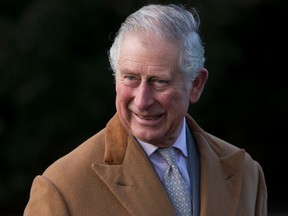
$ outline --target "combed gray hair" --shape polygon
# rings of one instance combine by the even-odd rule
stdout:
[[[122,24],[109,51],[109,57],[110,65],[113,71],[113,75],[116,76],[117,66],[118,66],[120,43],[123,36],[128,33],[135,33],[141,36],[148,32],[159,35],[165,39],[177,42],[179,45],[180,52],[179,59],[179,69],[183,72],[186,82],[186,88],[189,89],[192,82],[196,77],[200,68],[204,67],[205,60],[204,53],[204,48],[199,33],[200,20],[198,14],[195,9],[190,11],[181,6],[173,4],[166,5],[152,4],[143,7],[137,11],[129,15]]]

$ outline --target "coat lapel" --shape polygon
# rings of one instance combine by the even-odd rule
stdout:
[[[200,209],[201,215],[216,215],[227,216],[236,215],[239,197],[240,197],[241,177],[243,171],[243,167],[245,152],[244,150],[239,150],[227,143],[205,132],[190,118],[188,123],[191,131],[196,141],[199,150],[200,156]],[[226,146],[223,150],[223,145]],[[223,143],[220,146],[219,143]]]
[[[172,205],[160,181],[156,172],[142,149],[134,138],[129,136],[119,122],[118,118],[114,117],[110,123],[108,123],[107,128],[105,146],[105,163],[94,163],[92,168],[131,215],[161,215],[170,216],[175,215]],[[113,133],[108,132],[113,130]]]
[[[134,138],[129,136],[127,132],[121,125],[116,115],[107,125],[106,130],[104,159],[104,163],[94,163],[93,168],[95,172],[102,180],[131,215],[164,215],[166,216],[175,215],[172,205],[152,165],[142,149]],[[243,170],[244,150],[239,150],[229,144],[210,135],[203,131],[191,117],[186,117],[188,125],[196,141],[200,156],[200,215],[218,215],[225,216],[236,215],[237,211],[237,206],[240,195],[241,177]]]

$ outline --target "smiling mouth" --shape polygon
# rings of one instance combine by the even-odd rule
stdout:
[[[157,120],[161,118],[162,114],[158,115],[151,116],[147,116],[139,115],[135,113],[136,116],[142,120],[150,121]]]

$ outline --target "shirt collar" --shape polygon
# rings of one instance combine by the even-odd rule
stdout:
[[[188,154],[186,142],[186,122],[184,117],[182,124],[182,128],[180,133],[174,144],[172,146],[180,150],[185,157],[188,157]],[[148,143],[142,141],[136,138],[139,143],[143,149],[146,153],[149,158],[158,148],[158,147]]]

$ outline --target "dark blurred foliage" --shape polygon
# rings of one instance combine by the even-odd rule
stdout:
[[[288,104],[288,88],[284,76],[286,72],[285,62],[286,40],[286,12],[287,4],[285,0],[234,0],[230,1],[218,0],[172,1],[96,0],[0,0],[0,167],[1,174],[0,183],[0,215],[21,215],[29,197],[30,186],[35,175],[41,174],[48,165],[74,148],[103,127],[115,111],[114,100],[114,85],[107,56],[113,37],[126,16],[146,3],[181,3],[198,9],[201,20],[201,32],[206,48],[207,68],[211,74],[202,97],[198,104],[191,106],[189,111],[203,128],[209,132],[248,151],[263,167],[266,177],[269,195],[269,212],[287,212],[287,177],[281,175],[286,169],[286,127]]]

